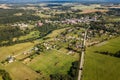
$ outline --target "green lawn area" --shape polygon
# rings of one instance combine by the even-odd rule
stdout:
[[[120,80],[120,58],[113,57],[108,55],[98,54],[100,53],[97,53],[93,52],[97,50],[102,51],[108,51],[113,53],[119,50],[120,50],[120,37],[117,38],[113,39],[112,39],[108,41],[107,42],[106,44],[99,46],[95,46],[87,48],[86,52],[85,61],[83,75],[83,80]]]
[[[77,60],[78,60],[79,57],[77,53],[73,56],[71,55],[67,55],[67,53],[63,51],[55,50],[50,50],[48,51],[47,51],[43,53],[39,56],[33,59],[28,65],[29,66],[33,69],[36,70],[40,70],[42,73],[43,75],[44,73],[45,77],[49,76],[51,74],[57,74],[55,73],[63,74],[67,74],[67,70],[68,72],[72,64],[71,63]]]

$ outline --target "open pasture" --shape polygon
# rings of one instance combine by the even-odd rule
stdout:
[[[100,46],[95,46],[87,48],[85,59],[84,69],[83,74],[83,80],[119,80],[120,78],[120,71],[119,73],[120,69],[120,65],[119,61],[120,63],[120,58],[112,57],[114,56],[105,55],[97,53],[95,53],[96,50],[103,51],[108,51],[114,53],[119,50],[120,50],[120,37],[113,39],[108,41],[107,43]]]

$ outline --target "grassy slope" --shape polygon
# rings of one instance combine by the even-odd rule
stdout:
[[[113,39],[109,41],[107,41],[109,42],[101,46],[97,46],[91,47],[87,49],[85,59],[85,63],[83,75],[83,80],[120,80],[120,65],[119,61],[120,63],[120,58],[113,57],[105,55],[94,53],[94,51],[98,50],[102,51],[106,51],[115,52],[118,50],[120,50],[120,36],[119,38]]]

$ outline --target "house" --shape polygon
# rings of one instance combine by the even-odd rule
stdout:
[[[8,56],[7,60],[9,64],[10,63],[11,63],[15,61],[15,58],[12,56]]]
[[[75,52],[71,50],[71,51],[68,52],[67,55],[71,55],[76,53]]]
[[[37,26],[39,27],[43,26],[43,23],[41,22],[37,22]]]

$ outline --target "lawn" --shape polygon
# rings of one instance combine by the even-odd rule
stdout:
[[[120,58],[118,58],[106,55],[95,53],[94,51],[98,50],[101,51],[106,51],[113,52],[113,53],[119,50],[120,50],[120,37],[110,40],[106,43],[100,46],[95,46],[87,48],[86,52],[85,61],[83,75],[83,80],[120,80]]]
[[[77,53],[73,56],[71,55],[67,55],[67,53],[63,51],[55,50],[49,50],[43,53],[39,56],[33,59],[28,65],[29,66],[36,71],[36,70],[40,70],[43,75],[45,75],[45,77],[49,76],[51,74],[58,74],[56,73],[63,74],[67,74],[67,70],[68,72],[72,64],[71,63],[77,60],[78,60],[79,57]]]

